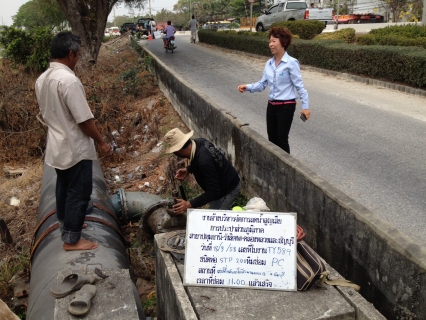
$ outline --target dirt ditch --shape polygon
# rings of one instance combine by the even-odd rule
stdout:
[[[167,131],[178,126],[184,133],[188,130],[169,102],[159,89],[155,78],[151,76],[145,67],[145,61],[132,50],[128,38],[120,37],[109,41],[102,46],[97,65],[91,70],[82,70],[77,67],[76,73],[83,83],[90,106],[95,116],[97,126],[108,142],[117,144],[117,149],[111,157],[99,159],[101,164],[110,194],[115,193],[119,187],[129,191],[140,191],[158,194],[165,197],[169,196],[174,186],[173,173],[168,168],[171,157],[164,155],[162,138]],[[10,244],[4,236],[0,244],[0,298],[21,317],[25,318],[25,300],[19,301],[13,291],[15,276],[19,270],[24,278],[29,266],[28,257],[36,221],[43,169],[43,158],[45,147],[47,129],[38,115],[39,111],[34,91],[34,84],[39,74],[29,73],[23,69],[14,67],[3,61],[0,70],[0,161],[3,173],[0,177],[0,217],[5,223],[12,239]],[[137,286],[147,315],[155,316],[155,272],[152,239],[140,244],[136,239],[138,222],[122,227],[127,239],[131,243],[130,252],[133,272],[137,281]],[[13,308],[17,305],[22,307],[18,310]]]

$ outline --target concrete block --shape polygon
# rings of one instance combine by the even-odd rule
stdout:
[[[129,270],[124,269],[118,270],[102,270],[103,273],[110,277],[102,279],[95,275],[96,280],[95,285],[97,289],[96,294],[92,300],[92,304],[89,313],[84,317],[88,319],[110,320],[122,319],[135,320],[140,319],[145,320],[145,315],[138,315],[137,306],[134,294],[135,287],[129,275]],[[69,313],[67,309],[69,304],[74,296],[75,291],[63,298],[55,300],[54,320],[68,320],[77,319],[77,317]],[[61,283],[66,276],[73,273],[80,274],[86,274],[82,271],[63,270],[58,272],[57,283]]]
[[[313,287],[309,290],[304,292],[294,292],[225,288],[202,287],[188,286],[184,288],[182,282],[184,269],[182,264],[174,261],[169,253],[160,251],[156,243],[156,263],[157,301],[158,319],[173,319],[185,320],[190,319],[210,320],[225,319],[235,320],[244,319],[265,319],[288,320],[317,319],[355,319],[355,310],[340,294],[334,287],[325,285],[325,288]],[[167,283],[164,279],[168,278]]]
[[[161,251],[158,247],[156,240],[155,241],[156,265],[156,281],[157,315],[159,320],[179,319],[180,320],[198,320],[197,316],[194,311],[183,286],[180,276],[174,265],[173,259],[169,253]]]

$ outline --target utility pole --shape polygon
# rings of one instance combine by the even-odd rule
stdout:
[[[423,0],[423,8],[422,21],[422,25],[426,25],[426,0]]]
[[[337,30],[338,29],[339,19],[339,14],[340,4],[340,0],[338,0],[337,5],[337,12],[336,19],[334,27],[334,30]],[[426,1],[426,0],[423,0],[425,1]]]
[[[253,2],[250,2],[250,32],[252,32],[252,18],[253,20],[252,15]]]
[[[151,0],[149,0],[149,17],[152,17],[151,10]]]

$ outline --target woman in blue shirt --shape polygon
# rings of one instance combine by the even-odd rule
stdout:
[[[304,87],[302,79],[298,60],[288,55],[286,51],[291,43],[293,35],[287,28],[281,27],[273,27],[269,32],[269,48],[274,56],[266,62],[264,72],[261,80],[255,83],[242,85],[238,86],[238,90],[242,93],[246,91],[252,92],[261,92],[269,85],[270,89],[266,115],[268,139],[288,153],[290,153],[288,138],[296,106],[296,102],[297,96],[294,89],[296,89],[302,102],[302,106],[301,117],[307,120],[310,116],[308,94]]]

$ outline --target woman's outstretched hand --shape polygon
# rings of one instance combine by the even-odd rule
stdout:
[[[247,86],[245,85],[239,85],[237,89],[242,93],[246,91]]]

